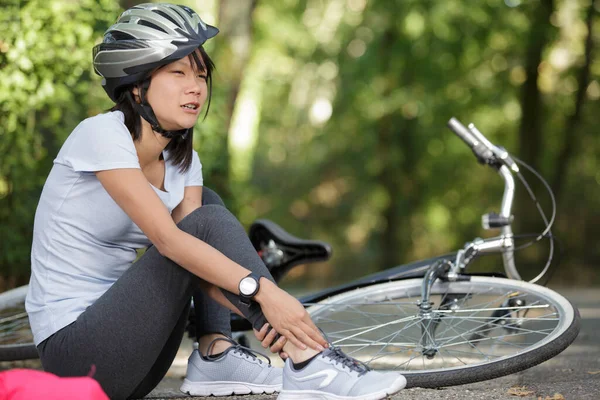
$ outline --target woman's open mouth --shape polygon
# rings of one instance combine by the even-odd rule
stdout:
[[[195,102],[191,102],[183,105],[181,107],[186,113],[197,114],[199,114],[198,113],[200,109],[200,104]]]

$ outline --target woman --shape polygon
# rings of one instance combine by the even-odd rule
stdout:
[[[173,360],[183,335],[191,296],[195,297],[199,334],[199,349],[190,356],[187,376],[181,390],[196,395],[268,392],[282,390],[281,399],[334,398],[380,398],[405,386],[402,375],[372,371],[328,345],[300,303],[276,285],[248,239],[243,228],[214,192],[204,188],[199,157],[192,147],[193,128],[206,101],[210,104],[213,64],[201,45],[219,32],[216,28],[205,24],[191,8],[167,4],[142,4],[126,10],[105,34],[103,42],[94,48],[94,68],[103,77],[102,86],[116,104],[110,112],[86,119],[77,126],[64,143],[45,184],[36,213],[32,251],[32,272],[27,307],[35,341],[45,370],[63,376],[87,375],[91,370],[110,398],[142,398],[161,381]],[[229,310],[239,313],[253,324],[257,337],[274,352],[289,355],[284,371],[257,360],[254,353],[230,340]],[[145,254],[136,261],[136,249],[149,246]]]

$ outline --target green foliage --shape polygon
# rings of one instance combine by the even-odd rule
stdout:
[[[2,156],[0,160],[0,274],[28,277],[33,218],[40,192],[52,162],[62,142],[79,121],[92,113],[109,105],[97,90],[91,91],[90,86],[98,86],[99,81],[91,69],[91,49],[118,13],[118,5],[111,0],[51,1],[32,0],[15,2],[2,9],[3,20],[0,29],[0,152]]]

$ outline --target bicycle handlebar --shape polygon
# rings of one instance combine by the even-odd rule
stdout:
[[[477,139],[469,132],[467,128],[454,117],[452,117],[448,122],[448,127],[471,148],[477,145]]]
[[[449,274],[455,276],[459,269],[464,269],[469,262],[479,253],[496,252],[501,252],[506,274],[513,279],[521,279],[516,269],[513,253],[514,245],[513,235],[510,223],[512,221],[511,210],[514,197],[514,179],[510,171],[518,172],[519,169],[506,150],[492,144],[474,125],[470,124],[468,129],[453,116],[448,122],[448,127],[462,140],[470,147],[480,163],[489,165],[494,167],[502,177],[505,183],[505,187],[500,214],[507,222],[501,229],[502,235],[497,238],[491,238],[484,241],[477,239],[466,244],[464,248],[458,252],[455,267]]]

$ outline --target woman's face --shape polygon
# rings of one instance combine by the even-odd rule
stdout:
[[[190,57],[185,57],[154,72],[146,95],[147,99],[155,114],[161,127],[166,130],[179,130],[193,127],[197,121],[201,110],[207,98],[207,76],[206,71],[199,71],[194,63],[191,63]]]

